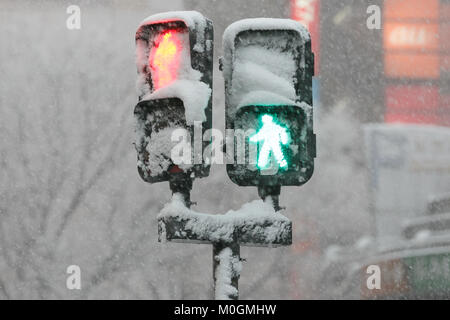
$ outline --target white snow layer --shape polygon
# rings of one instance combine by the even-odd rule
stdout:
[[[168,85],[153,92],[149,92],[145,77],[141,70],[144,70],[143,66],[147,65],[150,52],[148,48],[143,47],[144,44],[138,41],[137,46],[137,61],[138,69],[141,73],[137,80],[138,92],[145,94],[143,100],[171,98],[180,98],[184,104],[186,121],[188,125],[193,125],[196,120],[202,122],[206,121],[205,109],[208,105],[212,92],[211,88],[205,83],[199,80],[202,78],[201,72],[192,68],[190,52],[189,32],[177,34],[182,43],[181,61],[176,80]],[[197,41],[194,45],[194,50],[199,51],[203,51],[205,44],[204,34],[206,26],[206,20],[201,14],[195,11],[174,11],[153,15],[147,18],[140,24],[140,27],[158,22],[179,20],[184,21],[188,27],[194,29],[197,33]]]
[[[187,125],[194,125],[194,121],[206,122],[206,116],[204,111],[208,104],[211,94],[211,89],[206,83],[199,81],[200,72],[190,68],[190,72],[185,74],[180,74],[180,79],[173,82],[167,86],[157,90],[150,94],[144,95],[143,100],[170,98],[179,98],[183,101],[185,112],[186,121]],[[183,79],[185,77],[188,79]]]
[[[186,229],[197,235],[205,238],[209,238],[212,242],[221,242],[219,241],[229,242],[233,241],[233,236],[235,229],[239,226],[246,225],[247,229],[257,234],[264,232],[264,237],[269,243],[274,242],[281,237],[281,233],[283,233],[285,225],[290,222],[288,218],[275,211],[270,201],[256,200],[252,202],[244,204],[241,209],[235,211],[231,210],[223,215],[217,215],[198,213],[186,207],[183,201],[182,195],[175,193],[170,203],[166,204],[158,216],[158,220],[167,217],[173,217],[181,220],[188,218],[189,220],[186,225]],[[270,227],[261,227],[270,223]]]
[[[254,45],[239,49],[235,54],[235,70],[233,74],[231,90],[231,104],[240,107],[247,105],[250,101],[253,104],[267,104],[269,99],[274,104],[284,104],[295,105],[296,94],[294,86],[294,77],[296,68],[294,58],[290,53],[282,53],[278,50],[271,50]]]
[[[231,283],[233,277],[239,276],[242,269],[242,264],[236,256],[233,256],[231,248],[225,248],[217,256],[213,257],[218,260],[219,263],[215,271],[215,276],[216,280],[215,287],[215,298],[218,300],[229,300],[233,296],[238,296],[238,290],[232,286]]]
[[[306,41],[310,39],[310,35],[308,31],[301,23],[294,20],[288,19],[260,18],[254,19],[246,19],[238,21],[234,23],[227,27],[224,33],[223,40],[224,47],[234,48],[234,40],[239,33],[246,30],[292,30],[296,31],[300,33],[302,37]]]
[[[295,21],[287,19],[278,19],[261,18],[257,19],[246,19],[234,23],[227,28],[224,34],[224,48],[231,48],[224,53],[225,64],[224,73],[226,77],[230,76],[229,72],[233,72],[232,77],[230,103],[238,108],[245,106],[258,104],[287,105],[296,105],[296,93],[294,85],[294,78],[296,70],[296,64],[294,58],[290,52],[283,52],[280,50],[265,48],[258,45],[250,45],[237,49],[234,46],[234,42],[237,35],[241,32],[247,30],[293,30],[299,32],[305,41],[309,39],[309,33],[301,24]],[[234,71],[227,66],[235,65]]]
[[[201,34],[204,34],[204,30],[206,26],[206,21],[202,14],[196,11],[172,11],[168,12],[160,13],[146,17],[140,24],[140,26],[144,25],[153,24],[158,22],[179,20],[183,21],[189,28],[197,28]]]

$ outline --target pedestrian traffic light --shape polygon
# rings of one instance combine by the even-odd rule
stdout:
[[[134,111],[137,124],[136,129],[137,137],[135,145],[138,157],[138,171],[144,180],[151,183],[163,181],[170,181],[175,177],[183,176],[181,180],[208,176],[210,167],[202,155],[209,142],[202,139],[206,130],[211,129],[212,119],[212,79],[213,57],[213,23],[194,10],[186,12],[170,12],[151,16],[141,23],[136,33],[136,47],[139,101]]]
[[[286,19],[260,19],[241,20],[231,25],[225,30],[223,42],[224,54],[222,61],[222,69],[225,81],[226,127],[234,133],[234,143],[227,143],[227,154],[232,157],[227,165],[227,172],[232,181],[241,186],[275,187],[301,185],[307,182],[313,174],[315,153],[315,136],[313,132],[312,87],[314,56],[311,50],[311,42],[309,33],[299,22]]]

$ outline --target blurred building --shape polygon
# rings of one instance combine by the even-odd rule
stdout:
[[[320,114],[328,113],[337,106],[346,106],[361,123],[400,123],[412,126],[401,132],[380,131],[376,133],[378,139],[373,149],[368,139],[368,173],[372,197],[369,201],[374,220],[374,237],[381,230],[397,239],[381,254],[370,241],[362,248],[352,248],[342,256],[341,263],[345,265],[342,277],[344,284],[357,286],[357,297],[375,298],[380,297],[448,297],[450,289],[436,284],[450,280],[449,269],[447,230],[431,231],[431,236],[420,244],[411,242],[415,236],[405,237],[405,233],[411,233],[405,225],[422,226],[413,235],[432,225],[443,223],[448,219],[447,215],[428,217],[426,213],[427,199],[434,195],[450,191],[446,182],[448,174],[445,127],[436,131],[421,128],[414,125],[450,126],[450,0],[377,0],[367,1],[353,0],[331,1],[327,0],[239,1],[217,1],[185,0],[186,8],[200,11],[213,20],[215,24],[217,52],[221,52],[221,36],[227,25],[239,19],[264,16],[296,19],[306,25],[311,33],[313,49],[316,57],[315,76],[315,109]],[[384,277],[385,291],[375,292],[365,290],[365,265],[368,261],[380,264]],[[370,15],[367,11],[369,5],[377,5],[381,10],[381,29],[371,29],[366,26]],[[293,246],[296,251],[305,244],[316,243],[312,234]],[[378,203],[380,208],[388,204],[389,210],[376,211],[374,202]],[[301,297],[298,293],[302,291],[298,288],[293,293],[293,297]],[[321,250],[313,245],[308,247],[309,251]],[[410,155],[403,152],[403,147],[411,149]],[[371,163],[378,166],[379,171],[374,172]],[[377,189],[372,188],[379,182]]]
[[[449,76],[450,68],[449,64],[450,46],[450,2],[435,0],[424,1],[416,0],[405,1],[399,0],[386,0],[384,6],[383,46],[385,51],[384,58],[384,72],[386,80],[385,89],[385,122],[422,123],[449,126],[450,122]]]
[[[344,51],[352,45],[336,47],[323,38],[337,36],[333,30],[321,34],[322,62],[327,60],[325,51],[334,52],[339,60],[338,65],[322,63],[321,74],[322,101],[335,100],[346,95],[353,101],[365,101],[366,107],[373,110],[366,112],[352,104],[354,110],[362,121],[377,121],[384,124],[366,127],[368,163],[371,196],[369,201],[374,220],[374,234],[377,240],[365,247],[363,253],[354,248],[345,251],[338,259],[349,271],[340,283],[352,284],[363,298],[450,298],[450,243],[448,222],[450,209],[447,205],[450,188],[450,134],[449,73],[449,45],[450,1],[387,0],[378,2],[383,14],[382,30],[368,30],[360,20],[358,26],[349,22],[341,27],[343,31],[364,48],[367,60],[378,55],[377,61],[353,77],[353,72],[357,72],[351,64],[350,52]],[[381,271],[381,290],[369,290],[365,282],[369,275],[366,268],[370,265],[377,265]],[[339,76],[347,69],[349,74],[341,85],[339,92],[333,91],[332,81],[338,82],[338,76],[331,80],[323,78],[324,69],[334,69]],[[344,8],[334,17],[335,23],[357,7],[356,3],[354,8]],[[372,95],[358,96],[366,89],[374,90],[375,99],[364,100]],[[364,89],[363,79],[374,80]],[[321,13],[326,14],[338,8],[324,10],[324,3]],[[322,19],[322,31],[330,22]],[[357,36],[369,33],[373,34],[365,39]],[[359,20],[364,6],[355,19]],[[344,0],[343,6],[352,2]],[[350,92],[345,89],[350,87],[354,87]],[[368,39],[376,43],[368,43]]]

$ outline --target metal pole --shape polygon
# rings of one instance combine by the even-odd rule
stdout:
[[[231,243],[213,243],[213,268],[214,290],[214,296],[215,300],[238,300],[239,296],[238,282],[240,275],[241,268],[240,251],[240,246],[238,242]]]
[[[263,201],[267,200],[265,199],[269,197],[270,197],[275,211],[279,211],[283,209],[279,204],[279,197],[281,190],[281,186],[260,186],[262,185],[258,186],[258,194]]]

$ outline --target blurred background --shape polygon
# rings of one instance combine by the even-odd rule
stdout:
[[[227,25],[239,19],[253,17],[278,17],[298,20],[310,29],[316,60],[314,86],[315,131],[318,138],[318,155],[313,179],[301,188],[282,188],[280,203],[287,208],[283,213],[293,221],[293,246],[285,248],[242,248],[241,256],[246,259],[240,279],[241,299],[450,298],[450,0],[276,0],[171,0],[162,2],[149,0],[57,0],[1,0],[0,8],[0,299],[204,299],[212,297],[212,250],[210,245],[158,244],[156,216],[171,196],[167,183],[151,185],[144,183],[137,174],[133,111],[136,101],[135,30],[144,17],[164,11],[196,10],[213,20],[215,29],[214,128],[224,129],[224,84],[217,62],[222,53],[222,34]],[[209,178],[194,181],[192,200],[199,204],[193,208],[201,212],[224,213],[258,197],[256,188],[239,188],[227,178],[224,166],[215,165]],[[82,290],[67,290],[68,265],[81,266]],[[81,30],[69,30],[66,26],[68,5],[78,5],[81,10]],[[381,290],[370,290],[367,286],[369,264],[381,268]],[[380,9],[380,28],[370,23],[376,8]]]

